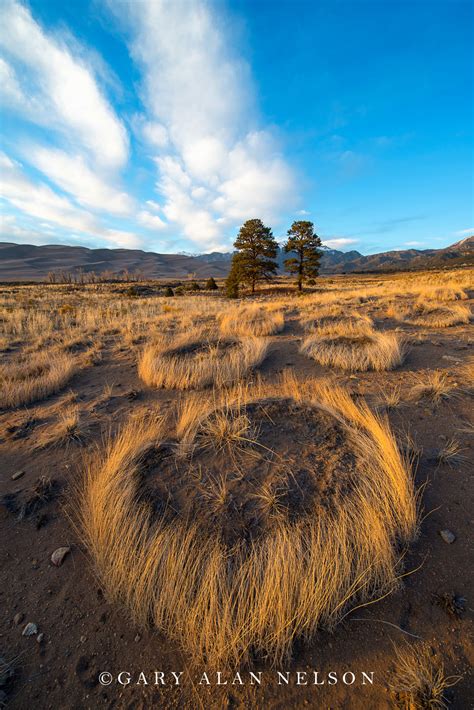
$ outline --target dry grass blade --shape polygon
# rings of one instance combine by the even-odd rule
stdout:
[[[450,466],[455,466],[467,460],[467,457],[462,453],[464,449],[459,441],[455,438],[450,438],[440,450],[438,454],[438,461],[442,464],[446,464]]]
[[[381,403],[382,407],[389,411],[399,406],[402,401],[402,389],[400,383],[391,387],[386,387],[381,393]]]
[[[432,655],[430,648],[427,644],[418,644],[414,646],[405,645],[395,649],[396,657],[396,665],[391,682],[391,688],[396,697],[398,706],[404,710],[442,710],[448,708],[448,702],[444,694],[448,688],[454,685],[460,680],[460,676],[446,676],[442,661]]]

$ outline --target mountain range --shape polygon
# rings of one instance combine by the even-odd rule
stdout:
[[[229,269],[232,254],[216,252],[202,255],[176,254],[162,254],[129,249],[91,249],[84,247],[57,245],[34,246],[0,242],[0,282],[44,281],[50,272],[93,272],[97,274],[110,273],[138,272],[145,278],[181,278],[192,275],[196,278],[215,277],[225,277]],[[421,250],[413,249],[386,252],[370,255],[363,255],[357,251],[344,252],[322,247],[321,273],[331,274],[375,272],[388,272],[400,270],[417,270],[457,266],[474,265],[474,236],[470,236],[446,248]],[[281,270],[287,255],[280,249],[278,259]]]

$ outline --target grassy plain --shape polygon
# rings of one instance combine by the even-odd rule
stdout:
[[[6,688],[13,707],[23,707],[47,693],[53,706],[70,693],[72,706],[148,706],[159,701],[156,689],[137,686],[123,700],[120,687],[101,688],[96,679],[100,670],[156,668],[188,669],[286,669],[375,670],[376,687],[277,688],[269,681],[261,687],[203,688],[189,682],[185,689],[161,689],[159,707],[277,707],[319,703],[321,707],[437,707],[453,694],[453,708],[468,708],[473,682],[463,675],[472,657],[470,598],[474,589],[465,572],[472,564],[468,543],[470,516],[469,462],[473,451],[472,269],[408,274],[324,277],[299,297],[286,278],[234,302],[205,289],[165,298],[164,284],[16,285],[0,287],[0,451],[3,473],[3,592],[5,657],[16,669]],[[45,635],[35,650],[12,619],[19,613]],[[71,549],[60,568],[50,564],[51,552],[65,545]],[[426,692],[432,686],[432,705],[415,705]]]

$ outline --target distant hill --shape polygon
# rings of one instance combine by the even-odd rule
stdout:
[[[0,243],[0,281],[6,282],[19,281],[41,281],[46,279],[49,272],[93,272],[97,274],[112,273],[139,272],[145,278],[166,278],[175,279],[193,275],[197,278],[213,277],[225,277],[229,268],[232,253],[215,253],[199,255],[175,254],[161,254],[139,250],[121,249],[91,249],[84,247],[53,245],[40,246]],[[331,274],[361,272],[387,272],[399,270],[416,270],[474,264],[474,237],[471,236],[443,249],[392,251],[365,256],[356,251],[343,252],[323,247],[322,252],[321,273]],[[280,250],[278,258],[281,267],[286,255]]]
[[[331,254],[328,259],[324,260],[322,270],[327,273],[378,272],[387,272],[401,270],[417,270],[468,265],[474,265],[474,236],[470,236],[446,248],[419,250],[413,249],[385,252],[377,254],[364,256],[357,252],[335,253],[344,257],[335,259]]]

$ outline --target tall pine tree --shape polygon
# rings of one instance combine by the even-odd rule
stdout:
[[[256,284],[262,280],[270,280],[277,270],[278,266],[276,260],[278,246],[273,236],[271,229],[263,225],[261,219],[252,219],[246,221],[241,227],[234,245],[236,251],[234,255],[231,269],[238,281],[249,285],[253,294]]]
[[[312,222],[308,221],[295,221],[287,232],[288,239],[284,246],[284,250],[287,254],[290,252],[295,255],[289,258],[284,261],[285,269],[291,273],[297,275],[297,280],[298,290],[301,291],[303,287],[303,282],[308,279],[314,278],[318,275],[321,256],[319,249],[322,245],[321,240],[318,235],[314,233],[314,226]]]

